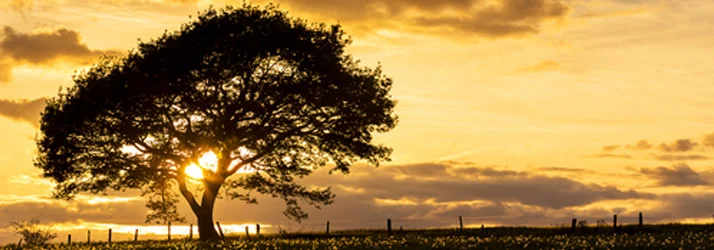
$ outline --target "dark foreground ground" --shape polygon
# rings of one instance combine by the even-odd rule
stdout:
[[[262,236],[258,238],[235,237],[221,241],[204,243],[196,241],[177,240],[173,241],[152,241],[105,243],[97,243],[57,244],[38,247],[34,249],[74,249],[79,250],[102,249],[255,249],[404,249],[714,249],[714,225],[665,224],[667,225],[626,226],[619,228],[617,233],[610,227],[585,227],[577,228],[574,233],[571,228],[502,227],[498,228],[456,230],[450,229],[416,230],[394,231],[390,236],[386,231],[370,230],[340,231],[330,235],[314,234],[291,234]],[[27,246],[5,245],[1,249],[33,249]]]

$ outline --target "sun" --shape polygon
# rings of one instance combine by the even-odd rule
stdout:
[[[208,151],[201,156],[198,161],[198,164],[192,163],[186,167],[184,171],[186,175],[193,179],[202,179],[204,178],[203,174],[203,170],[208,170],[216,172],[218,163],[218,158],[216,154],[212,151]]]
[[[199,166],[195,164],[190,164],[192,165],[187,166],[184,171],[187,176],[193,179],[203,179],[203,175],[202,170]]]

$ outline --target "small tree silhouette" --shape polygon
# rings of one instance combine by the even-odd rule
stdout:
[[[171,183],[167,180],[153,183],[147,189],[143,191],[142,195],[149,195],[149,200],[145,206],[151,211],[147,214],[145,222],[148,223],[154,223],[166,225],[168,230],[170,230],[169,223],[174,222],[186,222],[185,217],[179,215],[176,205],[180,202],[179,195],[174,192]]]
[[[42,225],[39,219],[33,218],[29,220],[15,221],[11,222],[9,226],[12,227],[16,235],[20,235],[22,239],[27,245],[34,246],[38,246],[45,245],[49,241],[57,237],[57,234],[51,232],[51,227]]]

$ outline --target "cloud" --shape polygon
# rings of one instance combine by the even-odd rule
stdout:
[[[645,150],[650,149],[654,146],[648,142],[648,141],[644,139],[639,141],[634,145],[627,145],[624,147],[633,150]]]
[[[12,66],[9,62],[10,61],[5,59],[0,56],[0,83],[4,82],[8,82],[11,80]]]
[[[704,137],[702,141],[702,145],[705,146],[710,147],[714,147],[714,133],[710,134],[708,134],[704,135]]]
[[[0,202],[0,215],[4,218],[17,218],[21,219],[39,217],[44,222],[56,223],[61,222],[70,222],[79,220],[92,221],[99,221],[107,223],[132,223],[143,222],[148,211],[145,207],[145,200],[141,199],[122,199],[114,200],[105,198],[113,201],[107,202],[99,202],[95,199],[78,200],[70,202],[48,198],[34,197],[34,199],[26,199],[8,203]]]
[[[39,125],[40,115],[46,104],[46,98],[40,98],[32,100],[14,100],[0,99],[0,115],[16,120],[21,121],[27,122],[31,124],[36,127],[40,126]]]
[[[606,153],[602,153],[604,154],[599,154],[589,155],[589,157],[598,158],[615,158],[628,159],[632,159],[633,157],[629,155],[621,154],[616,154]]]
[[[435,173],[426,173],[423,169],[430,164],[417,164],[413,172],[410,169],[412,165],[380,167],[380,169],[360,168],[360,172],[354,176],[350,176],[336,182],[348,186],[363,189],[363,194],[381,198],[396,199],[408,198],[418,200],[431,200],[435,202],[460,202],[478,200],[508,202],[513,202],[529,205],[551,208],[559,208],[583,205],[605,199],[620,199],[644,197],[649,195],[632,191],[623,191],[613,187],[585,184],[563,177],[554,177],[539,175],[531,172],[506,170],[475,166],[469,167],[454,167],[437,164],[431,164],[436,169],[441,169]],[[317,181],[315,184],[322,186],[329,186],[328,182]],[[394,176],[393,171],[398,171],[404,175]]]
[[[83,43],[78,32],[64,28],[60,28],[49,32],[23,33],[17,31],[11,27],[5,26],[0,33],[2,38],[0,40],[0,82],[7,82],[11,80],[11,70],[13,66],[19,64],[42,65],[49,65],[60,60],[82,65],[88,65],[102,55],[117,55],[121,53],[113,50],[93,50]]]
[[[662,186],[694,186],[707,185],[710,183],[702,178],[699,174],[693,170],[686,164],[677,164],[670,168],[665,167],[645,168],[640,169],[640,173],[641,173],[657,181],[657,185]]]
[[[5,26],[3,30],[3,38],[0,42],[0,48],[5,55],[19,62],[25,62],[33,64],[47,64],[59,58],[69,59],[81,64],[89,64],[93,60],[104,54],[119,54],[115,51],[111,51],[91,50],[86,44],[82,43],[78,32],[62,28],[50,32],[32,33],[20,33],[10,27]]]
[[[608,146],[603,146],[601,149],[602,151],[607,152],[613,151],[621,147],[619,146],[621,145],[606,145]]]
[[[663,143],[658,147],[663,151],[668,152],[684,152],[692,150],[694,147],[698,145],[696,142],[693,142],[689,139],[680,139],[673,142],[669,144]]]
[[[667,161],[678,161],[697,160],[705,160],[710,159],[710,157],[702,155],[695,154],[691,155],[674,155],[669,154],[665,155],[655,155],[656,160]]]
[[[404,28],[422,31],[435,31],[443,33],[464,33],[493,38],[509,36],[534,34],[539,32],[543,23],[552,20],[563,20],[572,9],[563,0],[501,0],[495,1],[473,0],[451,0],[447,1],[409,0],[380,1],[376,0],[345,0],[341,1],[315,0],[289,0],[284,2],[296,9],[339,20],[341,22],[365,26],[370,29],[385,28]]]
[[[528,66],[517,70],[516,73],[540,72],[550,71],[554,71],[559,69],[560,68],[560,64],[558,62],[547,60],[534,65]]]

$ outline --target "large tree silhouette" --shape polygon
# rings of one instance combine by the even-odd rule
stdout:
[[[48,101],[41,120],[41,132],[37,140],[39,154],[34,164],[43,170],[44,176],[56,182],[55,197],[70,199],[79,192],[104,193],[109,190],[142,189],[165,180],[175,182],[197,218],[201,240],[218,238],[213,225],[214,201],[223,187],[228,197],[254,203],[256,193],[282,199],[286,202],[285,216],[300,221],[308,216],[299,205],[308,204],[317,207],[331,203],[334,197],[329,188],[311,190],[295,181],[319,167],[330,166],[332,171],[348,173],[351,164],[363,160],[375,165],[388,159],[392,149],[372,142],[372,133],[390,131],[398,121],[393,112],[395,104],[389,93],[392,82],[378,67],[374,69],[361,66],[343,50],[351,42],[339,25],[309,24],[303,20],[292,18],[272,5],[261,7],[244,4],[241,8],[208,9],[176,32],[169,33],[149,42],[140,42],[138,48],[124,57],[105,57],[89,69],[74,76],[74,85]],[[191,178],[184,170],[210,151],[218,157],[215,166],[201,168],[203,178]],[[188,187],[192,182],[201,185],[202,195]]]

